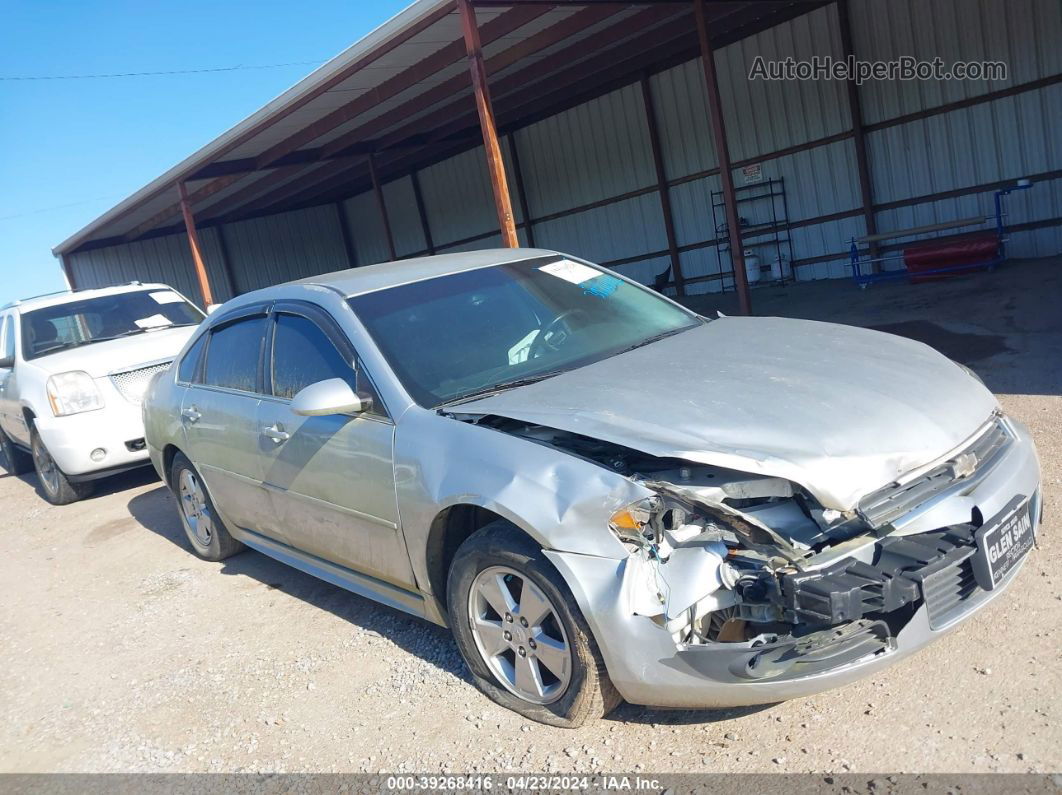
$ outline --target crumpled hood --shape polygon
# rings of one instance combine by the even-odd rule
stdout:
[[[921,342],[856,327],[794,319],[727,317],[632,351],[534,384],[461,405],[461,413],[498,415],[597,438],[648,453],[786,478],[805,487],[826,507],[849,511],[864,495],[952,451],[979,429],[999,406],[991,393],[954,363]]]
[[[102,378],[110,373],[133,369],[148,364],[167,359],[173,359],[180,351],[189,337],[195,332],[197,326],[180,326],[83,346],[42,356],[31,361],[33,365],[53,374],[79,370],[84,371],[94,378]]]

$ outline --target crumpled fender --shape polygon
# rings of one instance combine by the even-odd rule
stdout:
[[[617,510],[655,492],[601,466],[535,442],[417,408],[407,411],[396,428],[394,450],[396,487],[400,518],[415,574],[423,587],[429,582],[424,552],[433,519],[445,508],[462,503],[490,509],[518,526],[545,549],[624,560],[629,552],[608,529],[607,520]]]

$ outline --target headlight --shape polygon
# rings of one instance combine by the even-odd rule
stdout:
[[[651,519],[660,506],[660,499],[656,497],[648,497],[631,504],[615,512],[609,519],[609,527],[621,542],[640,548],[646,546],[654,541],[655,531],[650,525]]]
[[[99,409],[103,407],[103,400],[91,376],[84,371],[72,371],[52,376],[47,383],[47,394],[54,416],[65,416]]]

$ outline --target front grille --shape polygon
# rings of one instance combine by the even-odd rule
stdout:
[[[124,398],[132,403],[139,405],[150,380],[155,374],[169,368],[170,361],[123,372],[110,374],[110,378],[115,387]]]
[[[968,480],[987,472],[1011,443],[1012,438],[1001,419],[997,418],[972,443],[952,458],[910,482],[901,484],[893,483],[868,495],[860,503],[857,510],[872,527],[879,527],[894,521],[927,501],[960,480]],[[960,474],[959,469],[969,455],[974,456],[975,463],[971,471]]]
[[[931,629],[938,629],[946,625],[966,612],[968,602],[971,598],[985,592],[976,582],[971,556],[925,578],[922,584]]]

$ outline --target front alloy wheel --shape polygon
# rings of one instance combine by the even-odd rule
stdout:
[[[496,702],[528,718],[554,726],[576,728],[592,718],[604,716],[621,701],[619,695],[609,679],[598,645],[566,582],[541,549],[530,537],[505,520],[496,520],[473,533],[458,548],[449,569],[446,592],[449,622],[459,650],[477,687]]]
[[[545,594],[523,575],[509,567],[495,566],[483,570],[477,575],[469,594],[469,613],[472,633],[483,660],[506,688],[523,699],[538,704],[548,704],[560,697],[567,687],[571,676],[572,658],[568,642],[555,608]]]

